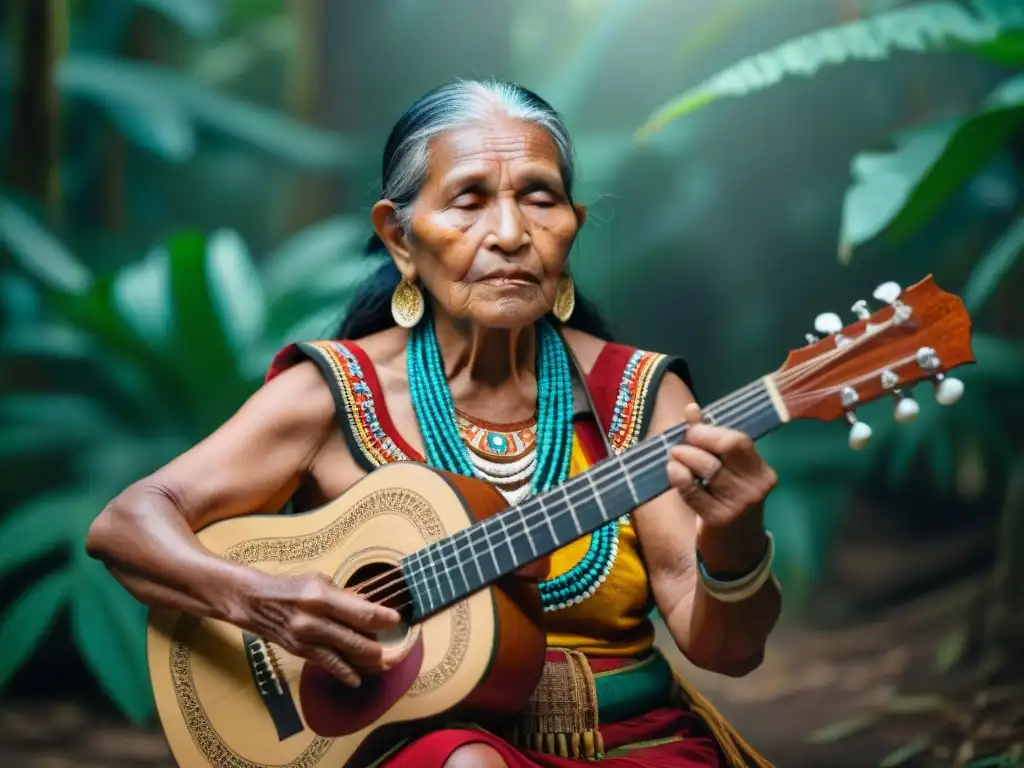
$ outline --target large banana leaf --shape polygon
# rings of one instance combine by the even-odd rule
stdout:
[[[769,88],[792,76],[810,77],[825,68],[853,61],[882,61],[897,51],[923,52],[998,43],[1000,35],[1024,29],[1024,14],[1019,3],[1012,0],[996,0],[975,4],[975,14],[950,0],[942,0],[877,14],[869,18],[833,27],[791,40],[771,50],[748,57],[659,107],[637,133],[638,138],[645,138],[661,130],[670,123],[725,97],[739,97]]]
[[[1024,75],[1018,75],[1002,83],[988,98],[979,111],[960,119],[949,120],[905,132],[895,137],[896,148],[890,153],[862,153],[853,160],[854,185],[848,190],[844,203],[839,252],[841,261],[849,262],[854,247],[880,236],[899,239],[920,231],[958,190],[980,171],[1024,121]]]
[[[220,426],[258,385],[284,330],[293,332],[306,319],[342,313],[355,285],[378,263],[355,255],[365,234],[349,220],[330,221],[293,237],[257,270],[241,237],[227,229],[208,235],[183,231],[111,275],[68,282],[55,262],[74,271],[79,261],[25,211],[7,202],[8,221],[16,221],[13,238],[0,215],[0,235],[15,251],[23,282],[43,298],[42,311],[18,315],[4,305],[5,326],[0,337],[0,369],[23,357],[52,368],[64,392],[0,392],[0,456],[31,454],[39,462],[59,460],[72,473],[69,485],[32,496],[0,518],[0,578],[47,555],[60,554],[61,566],[29,589],[0,619],[0,686],[13,675],[60,609],[69,604],[75,643],[104,690],[129,719],[142,720],[152,713],[152,699],[145,670],[143,610],[97,563],[84,556],[84,539],[91,519],[124,487],[164,464]],[[101,392],[85,384],[85,371],[100,374]]]

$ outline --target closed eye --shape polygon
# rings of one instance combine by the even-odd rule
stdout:
[[[541,189],[536,189],[529,192],[523,199],[527,204],[545,208],[551,207],[557,205],[560,201],[559,196],[549,190]]]
[[[483,195],[473,192],[464,192],[457,196],[451,203],[452,207],[468,210],[478,209],[484,205],[484,200]]]

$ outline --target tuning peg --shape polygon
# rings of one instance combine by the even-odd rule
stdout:
[[[948,377],[942,374],[935,375],[935,396],[936,400],[940,405],[947,406],[955,404],[963,395],[965,388],[962,381],[953,377]]]
[[[861,320],[869,318],[871,313],[865,300],[861,299],[856,302],[851,308],[851,311]]]
[[[860,450],[866,447],[872,436],[872,430],[870,426],[864,422],[858,420],[852,411],[847,412],[847,420],[851,427],[848,438],[848,443],[851,449],[856,450]]]
[[[843,327],[842,321],[838,315],[831,312],[826,312],[818,315],[815,320],[814,325],[815,330],[822,334],[827,335],[840,331]]]
[[[879,285],[872,294],[875,299],[886,304],[893,304],[903,291],[899,284],[893,281],[889,281]]]
[[[805,337],[807,344],[812,345],[819,341],[819,337],[813,334],[807,333],[806,332]]]
[[[909,423],[916,419],[920,411],[920,406],[912,397],[898,390],[895,393],[897,397],[897,402],[894,413],[894,418],[897,423]]]

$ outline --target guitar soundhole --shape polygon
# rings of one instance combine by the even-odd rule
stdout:
[[[381,643],[387,646],[402,645],[408,640],[413,610],[412,598],[400,569],[392,563],[384,562],[371,562],[358,567],[344,583],[344,587],[360,593],[369,599],[398,611],[402,619],[395,628],[378,633],[374,636]]]

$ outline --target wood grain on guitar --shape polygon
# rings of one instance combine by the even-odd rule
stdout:
[[[546,648],[538,585],[515,575],[518,570],[665,492],[669,487],[665,469],[669,447],[685,438],[687,426],[682,424],[597,464],[553,490],[509,508],[500,493],[480,480],[452,475],[410,462],[382,466],[323,508],[301,515],[252,515],[218,522],[198,532],[202,544],[221,557],[275,574],[323,573],[339,585],[401,610],[406,622],[402,631],[379,640],[411,650],[403,664],[350,690],[321,670],[231,625],[164,610],[151,610],[148,628],[148,663],[161,723],[175,760],[185,768],[354,768],[371,764],[403,738],[453,718],[497,725],[521,707],[539,680]],[[781,368],[704,408],[707,419],[758,438],[793,419],[833,420],[845,416],[851,424],[850,445],[861,448],[867,428],[852,415],[856,406],[890,395],[900,398],[895,417],[903,422],[917,413],[905,389],[928,377],[935,382],[940,403],[955,403],[963,386],[946,371],[972,360],[968,314],[959,298],[939,290],[930,276],[903,293],[893,283],[880,286],[874,296],[887,306],[871,314],[862,301],[853,306],[859,320],[845,327],[836,315],[820,315],[815,328],[827,336],[791,353]]]

